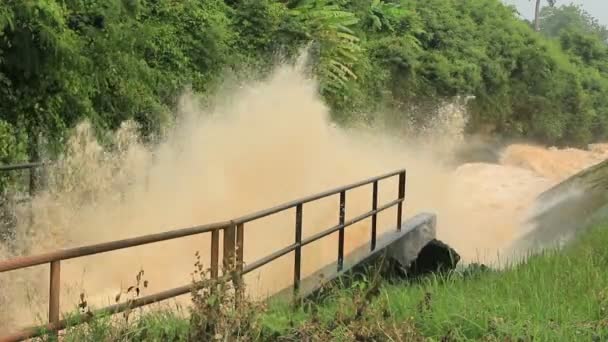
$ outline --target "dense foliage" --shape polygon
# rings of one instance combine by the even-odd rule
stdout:
[[[558,7],[549,6],[544,8],[540,13],[542,21],[541,31],[548,36],[556,38],[562,33],[566,31],[573,30],[589,34],[594,34],[606,43],[608,40],[608,29],[588,13],[583,10],[580,6],[571,4]]]
[[[335,119],[344,123],[359,119],[361,113],[374,120],[380,112],[397,112],[397,117],[411,115],[404,109],[413,104],[436,103],[437,99],[461,95],[476,95],[470,107],[473,117],[468,128],[491,127],[496,135],[525,137],[556,144],[581,144],[606,137],[608,130],[608,64],[607,30],[575,6],[547,7],[542,12],[542,31],[538,33],[499,0],[193,0],[5,0],[0,3],[0,163],[36,158],[42,146],[58,151],[67,131],[83,118],[89,118],[100,130],[116,128],[123,120],[132,118],[140,122],[145,137],[151,137],[168,121],[178,94],[188,85],[200,93],[211,92],[228,68],[267,70],[277,55],[293,56],[310,42],[315,72],[320,82],[320,91],[332,109]]]

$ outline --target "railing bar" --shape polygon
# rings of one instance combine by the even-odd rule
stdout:
[[[244,223],[240,223],[236,225],[236,244],[235,248],[236,258],[236,262],[235,269],[237,273],[234,279],[234,285],[236,293],[235,300],[235,306],[238,308],[242,301],[244,297],[244,284],[242,274],[244,259]]]
[[[339,213],[339,223],[340,229],[339,227],[338,250],[338,258],[337,262],[338,272],[342,270],[343,266],[344,250],[344,233],[345,235],[344,229],[345,217],[346,195],[346,191],[340,192]]]
[[[244,267],[242,274],[244,275],[253,271],[291,252],[295,250],[299,245],[297,244],[292,244],[279,250]]]
[[[211,270],[211,278],[216,279],[219,275],[219,240],[220,234],[219,230],[213,230],[211,233],[211,258],[210,262]]]
[[[339,192],[351,189],[368,184],[376,180],[382,180],[404,172],[401,170],[360,182],[284,204],[280,206],[245,216],[229,222],[221,222],[186,228],[165,232],[109,242],[79,247],[31,256],[13,258],[8,260],[0,261],[0,272],[10,271],[16,269],[35,266],[51,262],[57,260],[64,260],[132,247],[204,233],[219,229],[223,229],[231,223],[245,223],[252,220],[260,218],[294,207],[299,203],[305,203],[333,195]]]
[[[54,261],[50,263],[50,275],[49,298],[49,324],[57,324],[60,319],[60,268],[61,266],[60,261]],[[54,333],[55,337],[58,336]]]
[[[36,255],[23,257],[18,257],[6,260],[0,261],[0,273],[27,267],[35,266],[59,260],[64,260],[112,251],[142,245],[194,235],[210,232],[216,230],[223,229],[231,223],[228,222],[221,222],[176,230],[132,238],[97,244],[74,248]]]
[[[371,251],[374,251],[376,246],[377,224],[377,213],[376,213],[372,215],[371,240],[371,245],[370,247]],[[373,182],[372,206],[372,210],[376,210],[377,208],[378,196],[378,181]]]
[[[304,204],[330,196],[338,194],[338,193],[360,187],[371,183],[375,181],[383,180],[401,174],[404,170],[399,170],[387,174],[372,178],[338,188],[337,188],[313,195],[285,203],[271,208],[246,215],[234,220],[237,223],[245,223],[265,217],[276,213],[296,207],[299,204]]]
[[[401,171],[399,174],[398,194],[398,198],[404,200],[405,194],[406,170]],[[398,205],[397,212],[397,229],[401,231],[403,208],[403,204],[401,201]]]
[[[319,233],[305,239],[299,244],[292,244],[280,250],[254,262],[243,268],[243,274],[246,274],[269,263],[282,256],[293,251],[298,247],[303,247],[337,231],[341,228],[345,228],[361,221],[376,213],[383,211],[392,207],[399,203],[401,200],[397,199],[380,207],[376,211],[372,211],[354,218],[348,221],[343,225],[338,225]]]
[[[393,201],[386,204],[374,211],[369,212],[356,217],[348,221],[344,224],[344,228],[354,224],[359,222],[371,216],[375,213],[378,213],[394,206],[401,202],[403,200],[397,199]],[[337,225],[327,230],[312,236],[308,238],[303,240],[301,245],[305,246],[337,231],[343,226]]]
[[[223,274],[228,274],[234,269],[235,265],[235,258],[236,228],[236,224],[232,224],[223,231],[223,265]]]
[[[5,171],[10,171],[27,169],[31,169],[43,166],[46,164],[51,164],[47,162],[35,162],[33,163],[26,163],[7,165],[0,165],[0,172]]]
[[[303,205],[299,203],[296,207],[295,230],[295,241],[294,266],[294,276],[293,283],[294,293],[297,294],[300,288],[301,270],[301,248],[300,244],[302,239],[302,231],[303,209]]]
[[[236,225],[236,267],[238,271],[242,271],[244,260],[244,225],[245,224],[241,223]]]

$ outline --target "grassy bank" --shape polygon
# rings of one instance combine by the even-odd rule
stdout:
[[[529,259],[526,263],[501,272],[488,271],[454,275],[444,278],[434,277],[408,287],[398,283],[382,285],[368,310],[370,323],[384,324],[384,330],[391,331],[394,325],[411,328],[429,340],[522,340],[561,341],[605,341],[608,337],[608,274],[605,269],[608,264],[608,223],[604,223],[583,236],[578,241],[561,252],[553,251]],[[320,306],[316,318],[329,327],[346,311],[355,311],[352,300],[358,296],[356,289],[341,290]],[[290,330],[287,310],[273,310],[266,314],[263,321],[282,335]],[[295,320],[301,324],[315,320],[315,315],[301,311]]]
[[[323,300],[314,304],[306,303],[296,310],[287,303],[273,303],[265,307],[248,306],[245,313],[223,308],[204,319],[190,322],[173,313],[162,312],[147,315],[141,320],[129,323],[111,324],[106,320],[98,320],[87,328],[70,331],[69,340],[109,340],[148,341],[187,340],[196,329],[209,329],[218,340],[235,340],[235,334],[246,340],[282,340],[286,341],[317,340],[457,341],[468,340],[500,341],[605,341],[608,337],[608,248],[608,223],[603,223],[590,231],[560,252],[552,251],[531,258],[525,263],[500,272],[483,270],[428,278],[409,284],[376,279],[358,281],[346,288],[331,290]],[[212,307],[199,301],[198,310],[205,310]],[[219,298],[207,296],[203,300],[211,302]],[[236,329],[240,325],[248,329]]]

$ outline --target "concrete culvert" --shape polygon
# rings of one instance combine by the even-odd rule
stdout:
[[[435,273],[449,271],[455,269],[460,260],[460,256],[453,248],[439,240],[433,239],[426,244],[420,251],[417,257],[405,270],[406,276],[409,277],[416,277],[425,275],[431,273]]]

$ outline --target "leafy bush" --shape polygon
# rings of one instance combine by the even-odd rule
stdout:
[[[266,71],[279,56],[291,58],[310,42],[313,69],[319,80],[321,93],[331,108],[334,119],[345,124],[361,119],[374,120],[384,111],[397,113],[404,122],[410,118],[403,106],[428,103],[458,95],[475,95],[468,129],[474,131],[481,127],[493,127],[494,133],[509,137],[523,137],[553,144],[583,144],[608,136],[608,103],[604,95],[608,89],[608,30],[577,6],[546,7],[541,14],[541,33],[534,32],[528,23],[517,18],[513,8],[506,6],[499,0],[460,1],[454,0],[261,0],[188,0],[182,1],[156,0],[60,1],[52,0],[30,1],[7,0],[0,3],[0,120],[10,126],[13,138],[26,143],[28,158],[37,160],[42,141],[48,142],[47,150],[55,153],[61,150],[66,133],[82,118],[89,118],[100,132],[118,127],[125,120],[136,119],[145,137],[151,137],[172,120],[171,113],[179,93],[187,86],[202,94],[212,92],[227,69],[243,70],[249,68]],[[6,154],[5,162],[26,157],[18,154]]]

